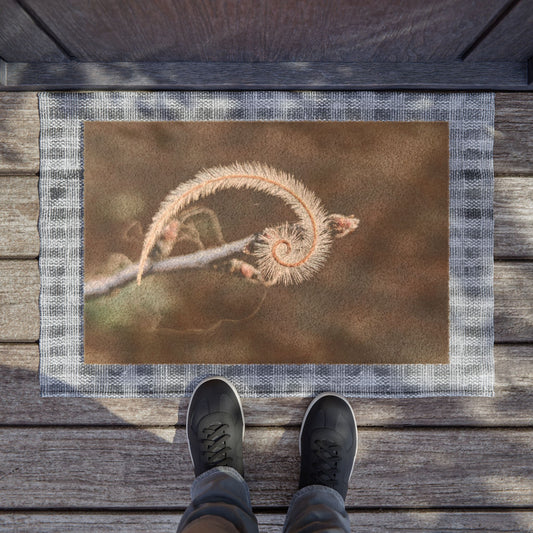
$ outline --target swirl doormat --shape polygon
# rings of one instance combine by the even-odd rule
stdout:
[[[41,393],[45,396],[178,396],[191,392],[200,379],[213,374],[228,376],[244,396],[304,396],[327,390],[367,397],[493,395],[493,296],[492,137],[494,102],[492,93],[276,92],[129,92],[45,93],[38,95],[41,121],[40,232],[41,311],[40,366]]]

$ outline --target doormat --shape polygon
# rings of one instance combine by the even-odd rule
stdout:
[[[333,363],[350,364],[448,363],[448,122],[255,122],[97,122],[84,123],[84,362],[101,364],[206,363],[249,364]]]
[[[494,101],[490,93],[302,92],[253,92],[131,92],[43,93],[39,95],[41,123],[40,232],[41,311],[40,376],[42,396],[177,396],[189,393],[207,375],[223,375],[231,379],[244,396],[303,396],[325,391],[367,397],[493,395],[493,296],[492,137]]]

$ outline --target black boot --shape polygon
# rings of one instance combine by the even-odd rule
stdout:
[[[244,472],[242,453],[242,448],[244,433],[244,419],[241,401],[236,390],[232,384],[224,378],[214,377],[202,381],[193,392],[188,409],[186,427],[190,453],[193,463],[196,477],[215,466],[229,466],[235,468],[242,476]]]
[[[345,500],[347,492],[349,481],[354,466],[357,447],[357,428],[354,413],[348,401],[338,394],[326,393],[320,395],[311,402],[305,414],[300,434],[300,451],[301,457],[300,488],[310,485],[325,485],[338,491]]]

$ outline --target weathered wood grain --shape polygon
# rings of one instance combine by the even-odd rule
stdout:
[[[34,342],[38,340],[39,330],[39,317],[38,302],[40,282],[37,260],[0,260],[0,342],[15,341]],[[533,263],[498,262],[495,266],[494,282],[495,298],[495,342],[533,342]]]
[[[29,62],[46,61],[61,61],[66,58],[61,50],[47,34],[43,31],[23,8],[14,0],[2,0],[0,7],[0,56],[6,61],[25,61]]]
[[[36,258],[39,252],[39,237],[37,229],[38,211],[38,202],[37,177],[8,177],[0,178],[0,248],[0,258]],[[495,256],[503,258],[533,258],[533,179],[503,177],[495,179],[494,203],[495,225]]]
[[[166,62],[160,63],[128,62],[101,63],[72,61],[68,63],[9,63],[5,65],[6,70],[4,90],[86,90],[109,89],[140,90],[160,89],[199,90],[245,89],[254,90],[329,90],[382,90],[386,89],[493,90],[523,91],[528,89],[526,62],[476,62],[468,63],[455,61],[434,63],[400,62],[395,63],[359,62],[278,62],[274,63],[256,62]]]
[[[533,263],[502,263],[495,265],[494,284],[494,299],[495,303],[494,324],[497,342],[533,342]]]
[[[187,399],[40,398],[38,374],[39,357],[37,344],[14,344],[0,344],[0,381],[2,388],[0,399],[0,425],[117,425],[160,426],[185,425]],[[485,398],[459,397],[452,398],[384,399],[350,399],[360,426],[457,426],[480,427],[512,426],[533,427],[533,345],[495,345],[495,397]],[[310,398],[287,398],[257,399],[244,397],[243,403],[247,426],[300,426]]]
[[[0,89],[4,89],[6,85],[7,81],[7,63],[1,59],[0,60]]]
[[[452,533],[470,531],[489,531],[493,533],[528,533],[532,532],[533,513],[529,511],[478,511],[480,512],[443,510],[438,512],[402,511],[349,512],[352,531],[359,533],[375,533],[379,531],[391,533]],[[175,533],[182,514],[178,512],[117,512],[113,513],[61,512],[41,512],[29,513],[20,512],[16,513],[0,513],[0,529],[8,531],[23,531],[27,533],[53,533],[74,531],[78,533],[156,533]],[[264,533],[278,533],[282,531],[286,514],[278,513],[267,514],[263,512],[256,514],[260,531]]]
[[[0,93],[0,174],[37,174],[39,167],[39,124],[38,103],[36,93]]]
[[[533,41],[531,38],[531,29],[533,26],[533,2],[530,0],[519,0],[498,24],[483,38],[465,59],[468,61],[510,61],[514,60],[523,61],[527,61],[533,54]]]
[[[445,0],[435,3],[422,0],[405,0],[401,2],[371,3],[361,0],[337,0],[334,5],[326,0],[293,0],[287,3],[280,0],[228,0],[224,2],[153,0],[149,6],[141,0],[130,0],[126,10],[121,0],[93,0],[89,3],[81,0],[49,0],[44,4],[38,0],[24,0],[76,57],[83,61],[229,61],[233,62],[304,61],[345,61],[390,62],[455,60],[474,35],[478,33],[505,4],[505,0]]]
[[[494,252],[496,257],[505,258],[516,258],[529,259],[533,258],[533,178],[522,178],[506,177],[495,179],[494,202]]]
[[[39,336],[39,293],[40,285],[38,264],[37,260],[0,260],[0,340],[10,342],[15,341],[32,342],[37,340]]]
[[[0,432],[2,451],[0,458],[0,508],[14,510],[29,508],[140,509],[180,509],[189,503],[189,487],[193,477],[184,429],[16,428],[2,428]],[[533,496],[533,430],[459,429],[361,429],[360,433],[358,456],[347,499],[347,505],[354,508],[383,507],[403,508],[504,506],[508,508],[530,506]],[[249,428],[245,437],[245,467],[254,506],[286,506],[298,486],[298,428]]]
[[[496,93],[495,106],[494,166],[495,173],[502,175],[533,175],[533,92],[513,95],[509,93]]]
[[[496,104],[494,154],[494,167],[497,174],[509,176],[533,174],[533,103],[533,93],[496,93]],[[39,169],[39,148],[38,144],[39,128],[39,120],[36,93],[29,92],[17,93],[0,93],[0,170],[0,174],[36,174]]]
[[[37,176],[32,177],[28,176],[22,177],[0,176],[0,258],[36,258],[39,254],[39,236],[37,226],[39,211],[38,182]]]

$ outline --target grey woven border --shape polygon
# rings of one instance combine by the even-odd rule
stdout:
[[[493,175],[492,159],[494,108],[494,93],[337,92],[259,91],[212,92],[103,92],[39,93],[41,128],[41,171],[39,184],[40,208],[39,229],[41,244],[39,263],[41,276],[40,384],[42,396],[140,397],[189,395],[199,380],[209,375],[223,375],[231,379],[241,394],[256,397],[312,395],[324,391],[336,391],[349,397],[493,396]],[[83,363],[83,145],[82,124],[84,120],[121,121],[316,120],[345,121],[449,121],[450,134],[450,365],[197,365],[87,365]]]

